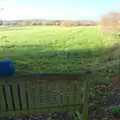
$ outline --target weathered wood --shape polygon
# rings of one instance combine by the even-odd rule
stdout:
[[[23,75],[15,75],[11,77],[6,77],[8,78],[4,77],[1,77],[0,80],[2,79],[7,80],[17,80],[15,79],[19,80],[23,80],[21,79],[28,80],[39,80],[37,79],[42,80],[74,80],[79,79],[79,80],[83,77],[88,75],[92,73],[91,71],[84,71],[86,72],[74,73],[43,73],[37,74]]]
[[[5,91],[6,100],[7,104],[8,105],[7,110],[10,111],[14,109],[13,107],[11,94],[10,87],[11,86],[6,84],[4,87]]]
[[[49,74],[29,75],[31,76],[26,75],[20,76],[15,76],[8,78],[0,78],[0,117],[5,117],[15,115],[35,114],[44,113],[48,113],[61,112],[66,111],[64,112],[72,111],[81,110],[85,107],[82,107],[84,103],[83,101],[83,97],[82,95],[85,90],[83,92],[82,88],[84,87],[84,78],[83,74],[73,73],[74,74],[66,73],[49,73]]]
[[[4,98],[3,93],[2,85],[0,85],[0,112],[5,112],[6,111],[5,106],[5,102]]]
[[[12,86],[13,96],[14,99],[13,99],[15,107],[15,110],[18,111],[20,110],[20,106],[19,101],[18,91],[17,88],[18,84],[12,84],[14,85],[10,85]]]

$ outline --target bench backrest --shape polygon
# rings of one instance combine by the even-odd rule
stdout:
[[[79,74],[43,74],[39,75],[33,75],[25,76],[27,75],[7,78],[0,78],[0,117],[14,116],[19,115],[47,113],[74,111],[78,110],[82,113],[85,112],[85,106],[87,103],[88,96],[87,95],[87,83],[83,81],[83,76]]]

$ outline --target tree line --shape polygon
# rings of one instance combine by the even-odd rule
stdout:
[[[13,20],[11,21],[2,21],[0,22],[2,26],[3,25],[40,25],[55,26],[94,26],[98,24],[98,22],[93,20]]]

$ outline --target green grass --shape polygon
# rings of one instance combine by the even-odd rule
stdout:
[[[113,70],[116,75],[119,71],[119,67],[118,66],[120,61],[119,59],[120,57],[119,52],[120,48],[119,46],[112,50],[112,46],[116,43],[120,41],[115,39],[109,35],[108,37],[107,33],[103,38],[100,34],[100,30],[96,27],[44,27],[46,26],[40,27],[30,27],[22,27],[21,29],[17,29],[20,27],[12,27],[16,29],[8,30],[1,30],[0,33],[0,59],[13,59],[16,67],[16,74],[42,73],[45,72],[78,72],[90,69],[94,70],[100,68],[104,69],[101,73],[101,74],[105,73],[109,73],[109,74],[113,73]]]

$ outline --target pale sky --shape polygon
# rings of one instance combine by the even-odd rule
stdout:
[[[0,12],[0,18],[4,19],[5,20],[10,20],[29,19],[65,19],[63,20],[69,19],[73,20],[88,19],[98,19],[104,14],[107,12],[115,10],[119,10],[120,6],[119,7],[120,0],[81,0],[0,0],[0,8],[4,8],[4,10]]]

